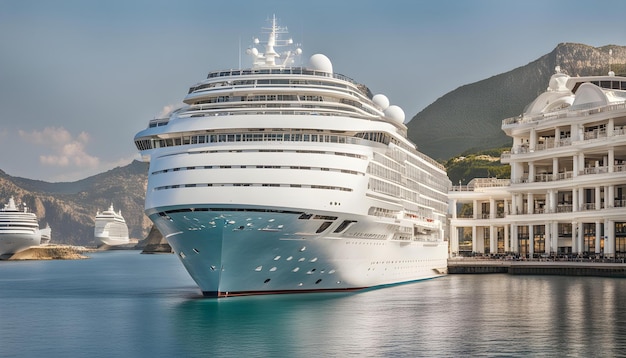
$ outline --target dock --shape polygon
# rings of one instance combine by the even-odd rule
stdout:
[[[605,262],[571,261],[544,261],[534,260],[524,261],[502,260],[470,259],[448,259],[448,274],[483,274],[502,273],[514,275],[556,275],[579,276],[589,276],[612,277],[626,278],[626,263],[620,262],[613,262],[609,263]]]

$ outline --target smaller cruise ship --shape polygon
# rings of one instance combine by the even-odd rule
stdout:
[[[22,251],[32,246],[40,245],[41,239],[41,233],[39,227],[37,216],[33,213],[28,211],[28,209],[24,204],[22,209],[18,208],[12,196],[0,211],[0,258],[7,258],[18,252]]]
[[[108,210],[102,211],[103,212],[98,211],[95,218],[95,225],[94,234],[96,241],[102,244],[110,246],[121,245],[129,243],[128,227],[124,219],[121,214],[121,210],[117,212],[114,209],[112,203]]]

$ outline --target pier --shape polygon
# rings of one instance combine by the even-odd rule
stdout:
[[[617,277],[626,278],[626,263],[621,262],[617,263],[595,262],[581,261],[547,261],[531,260],[527,261],[470,259],[448,259],[448,274],[479,274],[502,273],[517,275],[553,275],[586,276]]]

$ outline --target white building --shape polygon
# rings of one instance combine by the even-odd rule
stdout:
[[[530,103],[521,116],[503,120],[502,129],[514,140],[511,151],[502,155],[501,161],[511,165],[511,180],[475,179],[465,187],[454,187],[449,196],[451,213],[450,248],[452,256],[469,252],[489,254],[500,253],[515,253],[529,256],[563,254],[626,256],[626,77],[619,77],[610,72],[607,76],[572,77],[560,72],[558,66],[547,90]]]

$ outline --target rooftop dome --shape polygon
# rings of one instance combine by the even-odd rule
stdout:
[[[333,69],[332,64],[329,58],[322,54],[315,54],[313,55],[312,55],[309,61],[311,68],[317,71],[321,71],[333,74]]]
[[[548,89],[550,91],[569,91],[569,90],[566,86],[566,82],[570,77],[564,73],[561,72],[560,66],[556,66],[555,69],[556,73],[555,74],[551,76]]]
[[[405,114],[403,110],[398,106],[396,105],[392,105],[385,109],[384,112],[385,116],[393,120],[394,122],[399,123],[403,123],[405,119]]]
[[[388,98],[385,95],[381,94],[377,94],[373,96],[372,100],[376,105],[380,107],[380,109],[384,111],[385,110],[388,108],[390,103]]]

